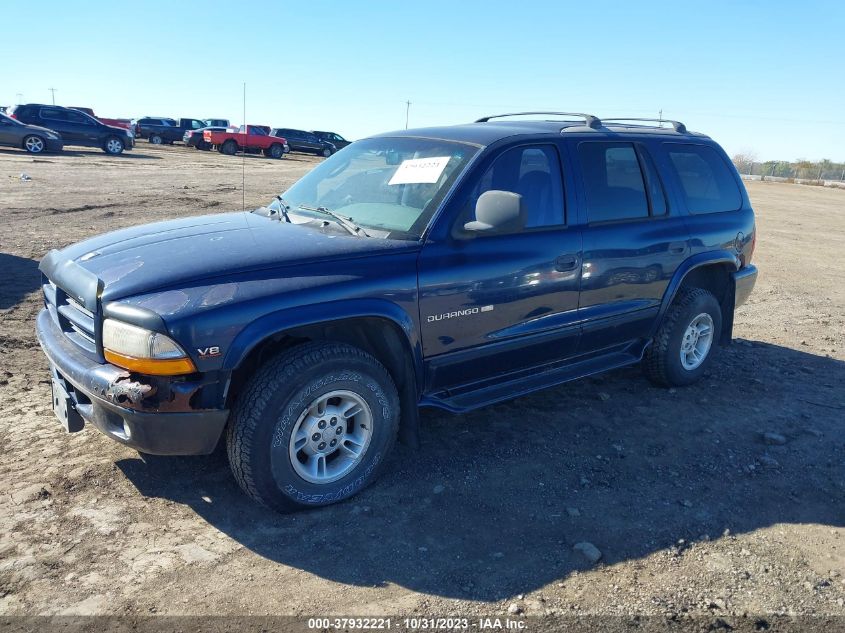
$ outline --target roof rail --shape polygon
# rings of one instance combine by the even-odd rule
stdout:
[[[546,112],[540,111],[538,112],[525,112],[509,113],[497,115],[492,115],[480,118],[475,121],[477,123],[487,122],[491,119],[515,116],[536,115],[574,116],[583,118],[587,126],[591,128],[600,128],[602,123],[599,118],[591,114],[571,112]]]
[[[646,118],[637,118],[621,117],[619,118],[609,118],[602,120],[606,122],[611,121],[624,121],[647,122],[668,123],[672,125],[674,131],[682,134],[687,132],[686,126],[681,122],[675,120]]]

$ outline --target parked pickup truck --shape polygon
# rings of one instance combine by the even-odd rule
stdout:
[[[204,141],[217,149],[224,154],[233,155],[240,151],[251,153],[263,153],[265,156],[278,159],[283,157],[290,149],[285,138],[270,135],[270,126],[250,125],[241,125],[237,131],[220,131],[206,130],[203,134]]]
[[[206,122],[200,119],[186,118],[182,118],[177,121],[150,117],[145,117],[137,121],[136,126],[136,135],[140,138],[146,138],[150,143],[159,145],[164,143],[171,144],[175,141],[182,141],[186,131],[191,130],[197,130],[207,127]]]
[[[327,159],[255,211],[193,217],[122,229],[50,252],[41,263],[44,303],[35,327],[52,373],[52,407],[68,431],[79,431],[87,422],[123,445],[152,454],[209,454],[224,440],[235,479],[250,497],[279,511],[324,505],[349,498],[374,481],[388,463],[396,438],[416,447],[420,405],[461,413],[608,370],[638,364],[652,383],[677,389],[707,376],[721,347],[731,342],[735,308],[747,299],[755,283],[755,216],[740,176],[719,144],[679,122],[603,120],[591,115],[546,112],[544,121],[486,117],[465,125],[398,131],[360,140]],[[510,408],[489,409],[460,438],[498,431],[486,421],[509,415]],[[542,436],[545,420],[519,420],[511,427]],[[559,406],[559,392],[548,394],[547,409]],[[724,364],[718,371],[728,381],[734,368]],[[641,384],[630,389],[654,398]],[[731,414],[713,406],[712,416]]]

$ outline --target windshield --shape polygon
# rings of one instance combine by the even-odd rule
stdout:
[[[387,237],[406,239],[419,238],[441,201],[470,159],[479,151],[474,145],[438,140],[400,137],[367,139],[352,144],[330,157],[284,192],[283,196],[292,213],[304,215],[321,215],[299,207],[326,208],[344,216],[365,229],[374,229]]]

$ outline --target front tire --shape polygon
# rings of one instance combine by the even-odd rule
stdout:
[[[120,138],[116,137],[109,137],[105,142],[103,148],[104,152],[110,155],[117,155],[121,154],[124,150],[124,142]]]
[[[721,306],[713,294],[701,288],[681,288],[677,296],[667,311],[651,346],[647,349],[643,361],[643,370],[650,381],[661,386],[682,386],[691,384],[699,379],[712,361],[721,332],[722,324]]]
[[[268,156],[274,159],[281,159],[284,155],[284,150],[281,144],[273,144],[269,149]]]
[[[238,398],[227,428],[227,450],[232,471],[241,488],[258,503],[280,511],[327,505],[353,496],[376,479],[395,442],[399,423],[399,399],[394,383],[387,371],[376,359],[359,348],[340,343],[314,342],[296,347],[270,360],[245,386]]]
[[[30,135],[25,137],[22,144],[24,149],[29,153],[35,155],[45,152],[46,144],[43,138],[37,135]]]
[[[332,152],[330,148],[325,148],[321,151],[323,157],[330,157],[332,154]]]

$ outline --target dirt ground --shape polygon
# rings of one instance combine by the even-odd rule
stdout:
[[[420,451],[399,447],[384,478],[356,498],[333,507],[284,516],[257,507],[240,493],[222,456],[152,459],[120,446],[90,428],[67,436],[51,413],[47,365],[34,336],[34,320],[41,303],[37,262],[47,251],[104,231],[154,220],[241,208],[242,168],[246,177],[246,207],[261,205],[319,161],[302,155],[279,161],[256,157],[241,159],[177,147],[154,148],[142,141],[134,152],[115,159],[95,150],[34,159],[16,150],[0,151],[0,614],[78,614],[499,615],[632,614],[720,616],[845,613],[845,191],[776,183],[747,183],[758,217],[759,236],[754,260],[762,272],[751,300],[737,312],[734,346],[722,349],[707,378],[690,388],[667,390],[652,387],[635,368],[576,382],[462,416],[425,410]],[[599,564],[590,564],[573,546],[586,540],[602,552]]]

